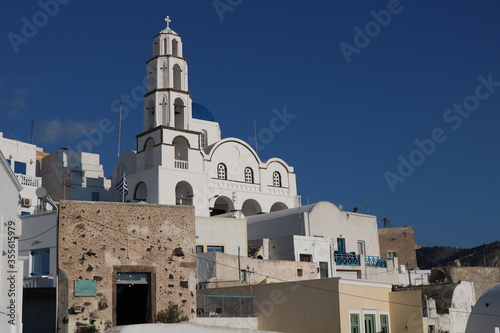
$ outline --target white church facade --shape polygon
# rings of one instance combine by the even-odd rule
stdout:
[[[183,55],[183,46],[181,37],[168,26],[170,21],[167,17],[167,27],[153,38],[153,57],[147,61],[148,91],[144,97],[144,131],[137,136],[137,150],[124,152],[120,157],[112,174],[112,184],[117,185],[125,173],[129,191],[125,201],[180,205],[195,205],[196,216],[211,216],[225,214],[229,217],[241,217],[266,213],[299,206],[294,169],[278,157],[262,161],[254,149],[247,143],[237,138],[228,138],[222,139],[219,125],[208,110],[197,103],[193,103],[188,87],[188,64]],[[121,201],[121,193],[115,190],[114,201]]]

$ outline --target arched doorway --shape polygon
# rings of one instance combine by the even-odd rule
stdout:
[[[146,201],[147,199],[147,187],[145,183],[143,182],[141,182],[137,184],[134,194],[134,200],[147,202]]]
[[[288,209],[288,208],[284,203],[280,202],[275,202],[271,207],[270,212],[273,212]]]
[[[213,207],[210,213],[210,216],[214,216],[232,212],[234,208],[233,204],[230,198],[223,196],[221,196],[217,198],[217,199],[214,203]]]
[[[188,182],[184,181],[180,181],[176,186],[175,190],[176,198],[176,205],[192,205],[193,203],[193,196],[194,196],[192,187]]]
[[[242,208],[242,212],[245,216],[249,216],[256,215],[262,213],[262,210],[260,205],[256,200],[252,199],[248,199],[243,203]]]

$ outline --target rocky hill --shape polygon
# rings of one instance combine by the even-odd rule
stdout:
[[[458,261],[462,267],[475,267],[479,266],[488,267],[500,267],[500,240],[492,243],[483,245],[469,249],[453,247],[442,247],[438,246],[432,247],[423,247],[416,250],[417,256],[417,264],[420,269],[428,269],[439,266],[456,266]]]

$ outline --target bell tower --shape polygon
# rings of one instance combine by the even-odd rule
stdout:
[[[152,48],[153,57],[147,61],[147,92],[144,99],[144,131],[150,130],[158,126],[162,125],[179,129],[189,130],[192,113],[192,101],[191,96],[188,90],[188,65],[186,60],[183,56],[182,41],[181,37],[174,31],[170,27],[171,20],[168,15],[165,19],[167,27],[154,37]]]

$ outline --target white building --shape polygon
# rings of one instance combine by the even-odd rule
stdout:
[[[100,158],[98,154],[82,152],[78,152],[65,149],[61,149],[43,158],[43,162],[40,174],[42,178],[44,186],[52,199],[57,202],[64,199],[71,200],[98,201],[109,201],[110,196],[109,191],[111,184],[110,179],[104,177],[104,171],[103,167],[100,163]]]
[[[253,148],[242,140],[234,138],[221,139],[219,124],[215,121],[209,111],[200,105],[193,103],[188,88],[188,64],[183,55],[182,38],[167,25],[167,27],[154,37],[152,58],[147,61],[148,91],[145,95],[144,108],[144,132],[137,136],[137,151],[128,151],[120,157],[113,172],[112,183],[116,186],[124,173],[128,182],[129,193],[125,200],[130,201],[167,204],[194,205],[196,209],[196,216],[206,216],[230,213],[240,216],[249,216],[299,206],[294,169],[281,159],[273,158],[263,162]],[[114,201],[121,201],[121,194],[115,190]]]
[[[469,317],[466,328],[465,333],[500,333],[500,284],[496,284],[484,293],[475,304]]]
[[[332,203],[323,201],[315,204],[259,215],[248,217],[248,238],[250,242],[250,247],[261,247],[257,250],[263,258],[274,260],[284,260],[307,261],[316,263],[323,277],[339,276],[348,278],[374,280],[398,283],[397,258],[390,258],[380,257],[377,223],[375,216],[345,211],[341,210]]]
[[[22,227],[23,233],[19,240],[19,251],[20,255],[28,258],[24,264],[24,270],[23,283],[25,288],[40,288],[55,287],[57,283],[57,223],[58,215],[57,211],[47,211],[49,212],[39,213],[22,217]]]
[[[42,186],[42,180],[39,175],[39,171],[41,167],[41,159],[48,154],[43,152],[43,149],[38,147],[35,145],[15,140],[4,138],[2,132],[0,132],[0,151],[2,151],[11,169],[19,182],[23,187],[20,193],[21,199],[21,206],[20,211],[21,215],[25,215],[33,213],[37,204],[37,197],[34,192],[37,188]]]
[[[0,194],[0,249],[2,254],[0,257],[0,332],[4,333],[20,333],[23,331],[22,322],[23,295],[22,288],[23,264],[18,252],[18,239],[20,235],[21,228],[18,216],[18,196],[22,188],[17,179],[8,162],[0,150],[0,183],[2,187]]]

